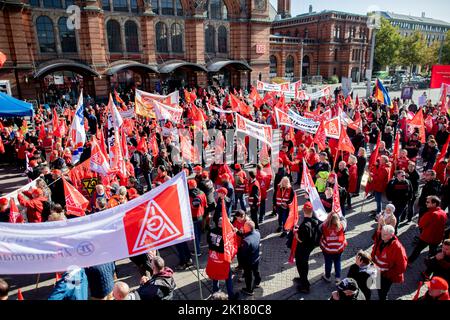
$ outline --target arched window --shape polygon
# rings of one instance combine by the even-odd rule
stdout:
[[[277,58],[274,56],[270,56],[270,77],[276,77],[277,75],[277,69],[278,65]]]
[[[161,0],[161,14],[164,15],[175,15],[174,1],[172,0]]]
[[[43,3],[45,8],[62,8],[62,1],[60,0],[44,0]]]
[[[127,52],[139,52],[138,34],[138,30],[137,25],[135,22],[131,21],[127,21],[125,24],[125,34],[126,48]]]
[[[175,0],[175,4],[176,8],[175,6],[176,14],[178,16],[182,16],[184,15],[183,8],[181,2],[181,0]]]
[[[291,80],[294,76],[294,59],[292,56],[288,56],[286,60],[285,73],[285,78],[291,78]]]
[[[207,53],[214,53],[216,52],[215,43],[215,29],[213,26],[209,25],[208,25],[205,30],[205,48]]]
[[[151,2],[152,10],[155,14],[159,14],[159,0],[152,0]]]
[[[54,33],[52,20],[46,16],[40,16],[36,21],[36,27],[39,44],[40,50],[43,53],[51,53],[56,52],[55,38]]]
[[[172,52],[180,53],[183,52],[183,33],[180,25],[181,24],[175,23],[171,26],[171,36]]]
[[[221,13],[222,4],[223,6],[222,0],[210,0],[210,6],[209,11],[211,20],[212,19],[221,19],[222,16]]]
[[[109,52],[121,52],[122,50],[121,36],[120,23],[115,20],[109,20],[107,23],[107,33]]]
[[[227,43],[228,38],[227,34],[227,30],[224,26],[220,26],[218,30],[218,49],[219,53],[226,53],[228,52]]]
[[[76,42],[75,31],[67,28],[67,18],[65,17],[61,17],[58,22],[59,36],[60,39],[62,52],[77,52],[77,47]]]
[[[114,11],[128,12],[128,5],[127,0],[113,0],[113,5]]]
[[[155,27],[156,31],[156,41],[157,51],[160,52],[168,52],[168,39],[167,26],[162,22],[158,22]]]
[[[111,9],[109,0],[102,0],[102,9],[108,11],[112,10]]]

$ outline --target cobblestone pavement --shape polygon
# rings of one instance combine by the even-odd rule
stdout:
[[[321,279],[324,269],[323,255],[318,247],[311,254],[309,279],[312,285],[310,294],[302,294],[298,292],[292,279],[298,276],[295,265],[288,264],[289,249],[285,246],[286,238],[280,238],[276,230],[278,223],[276,217],[270,217],[268,211],[267,219],[261,226],[261,245],[262,259],[260,265],[260,270],[262,278],[261,289],[255,289],[255,295],[251,297],[241,295],[239,299],[258,300],[324,300],[329,298],[331,292],[335,290],[334,279],[330,284]],[[346,215],[348,222],[347,232],[348,246],[342,256],[342,278],[346,275],[349,267],[354,261],[355,255],[359,249],[370,250],[372,245],[371,237],[376,227],[374,220],[369,216],[369,212],[375,209],[375,202],[373,198],[364,201],[362,192],[360,196],[352,199],[353,209]],[[25,275],[3,276],[11,285],[11,300],[16,298],[17,288],[21,288],[25,299],[46,299],[53,287],[55,280],[55,274],[43,274],[39,275]],[[393,285],[389,295],[389,299],[397,299],[408,300],[412,298],[417,288],[420,272],[424,270],[423,259],[428,252],[424,251],[421,256],[406,273],[404,283]],[[175,272],[175,279],[177,287],[175,294],[175,299],[188,300],[200,299],[197,271],[195,267],[188,270]],[[116,262],[118,279],[126,282],[133,288],[138,287],[140,277],[137,267],[128,259]],[[0,167],[0,192],[5,194],[26,183],[26,179],[13,170]],[[203,298],[209,297],[212,290],[212,283],[207,277],[205,271],[207,256],[207,246],[204,236],[202,242],[202,250],[203,254],[199,259],[199,272]],[[401,225],[399,229],[399,238],[406,248],[407,253],[411,253],[413,238],[419,234],[415,223]],[[168,266],[175,268],[178,262],[175,249],[171,248],[161,249],[161,255],[166,261]],[[233,279],[235,292],[244,287],[244,283],[239,281],[236,275]],[[304,203],[303,191],[297,189],[300,205]],[[375,290],[372,296],[376,300],[377,295]],[[271,208],[268,200],[266,207]],[[225,290],[223,282],[220,287]],[[190,246],[193,251],[192,242]]]

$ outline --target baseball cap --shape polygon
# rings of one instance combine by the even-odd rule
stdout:
[[[303,209],[307,209],[312,210],[313,208],[311,202],[309,202],[309,201],[305,203],[303,207]]]
[[[226,188],[222,187],[223,188],[219,188],[217,191],[217,193],[221,193],[225,195],[229,194],[228,193],[228,190]]]
[[[197,183],[196,180],[190,180],[189,179],[188,184],[189,189],[192,189],[197,187]]]
[[[434,290],[438,290],[447,291],[449,287],[448,288],[448,284],[446,280],[440,277],[438,277],[436,276],[432,278],[431,281],[427,282],[427,285],[429,289]]]
[[[202,172],[203,168],[200,166],[198,165],[194,167],[193,170],[195,172],[200,172],[198,173]]]
[[[3,206],[7,204],[8,203],[8,199],[6,198],[0,198],[0,206]]]
[[[234,168],[236,169],[234,170],[240,170],[241,169],[241,165],[239,164],[235,164]]]
[[[352,278],[345,278],[340,282],[338,283],[337,288],[338,290],[343,291],[349,290],[351,291],[355,291],[359,289],[357,282]]]
[[[203,179],[207,179],[209,176],[209,172],[207,171],[203,171],[201,175],[201,176]]]

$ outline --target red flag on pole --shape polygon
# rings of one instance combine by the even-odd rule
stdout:
[[[89,205],[89,201],[73,186],[62,177],[63,181],[64,189],[66,205],[66,210],[67,214],[71,215],[80,216],[85,216],[85,211]]]
[[[17,300],[24,300],[24,298],[21,290],[19,287],[17,294]]]
[[[314,137],[313,143],[317,144],[320,151],[324,150],[326,147],[325,140],[326,142],[326,136],[323,124],[323,122],[322,121]]]
[[[440,154],[435,163],[433,169],[435,171],[437,171],[438,166],[441,161],[445,159],[446,154],[447,154],[450,142],[450,135],[449,135],[445,144],[440,152]]]
[[[0,136],[0,152],[1,154],[6,152],[5,151],[5,150],[1,135]]]
[[[338,144],[338,150],[350,152],[348,153],[353,154],[355,153],[355,149],[352,142],[347,134],[346,130],[343,125],[342,127],[341,125],[341,132]]]
[[[423,112],[422,107],[416,114],[414,117],[408,124],[410,132],[411,134],[414,130],[414,128],[418,128],[419,130],[419,138],[422,143],[425,143],[426,141],[425,127],[424,120]]]
[[[105,176],[109,174],[110,174],[111,170],[109,164],[106,154],[103,153],[95,137],[93,137],[92,142],[91,150],[90,167],[91,170],[100,174],[101,175]]]
[[[159,151],[158,145],[157,141],[156,136],[155,134],[152,134],[150,138],[149,144],[150,142],[150,148],[152,152],[153,157],[156,157],[158,155]]]
[[[222,233],[224,244],[224,261],[231,263],[233,259],[237,253],[237,236],[231,223],[228,217],[224,201],[222,201]]]
[[[292,231],[297,224],[299,219],[299,213],[298,208],[297,195],[295,191],[294,192],[294,197],[292,202],[289,206],[289,215],[284,226],[285,230],[287,230]]]
[[[342,216],[342,212],[340,203],[339,186],[337,180],[338,179],[337,174],[333,174],[335,175],[335,182],[333,190],[333,197],[332,212],[337,214],[340,216]]]
[[[10,200],[10,208],[9,223],[24,223],[24,219],[19,210],[15,202],[13,197],[11,197]]]
[[[393,167],[390,171],[389,181],[390,180],[392,179],[394,175],[394,171],[395,171],[397,167],[397,163],[400,149],[400,133],[401,132],[397,131],[395,139],[394,147],[393,152]]]
[[[371,155],[370,155],[368,168],[370,173],[378,158],[380,143],[381,145],[381,133],[379,133],[378,136],[377,143],[375,148]],[[370,182],[368,181],[365,188],[365,193],[367,194],[372,190],[372,186]]]

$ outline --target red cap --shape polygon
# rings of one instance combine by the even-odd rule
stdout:
[[[8,199],[6,198],[0,198],[0,206],[3,206],[8,204]]]
[[[43,190],[39,188],[37,188],[33,190],[32,192],[33,198],[34,196],[38,197],[43,196]]]
[[[223,182],[224,180],[229,181],[231,179],[229,174],[227,173],[223,173],[225,174],[220,175],[220,178]]]
[[[203,168],[200,166],[198,165],[194,167],[193,170],[194,172],[198,172],[198,173],[202,172]]]
[[[309,202],[307,202],[304,204],[303,209],[312,210],[313,208],[311,202],[307,201]]]
[[[427,282],[427,286],[432,290],[438,290],[447,291],[449,287],[448,288],[448,284],[446,280],[440,277],[434,277],[430,280],[432,281]]]
[[[51,171],[51,173],[57,175],[61,175],[62,171],[61,173],[61,170],[57,169],[55,169]]]
[[[228,190],[226,188],[222,187],[223,188],[219,188],[217,191],[217,193],[221,193],[225,195],[229,194],[228,193]]]
[[[207,179],[209,176],[209,172],[207,171],[203,171],[201,175],[202,178]]]
[[[192,189],[197,187],[197,183],[196,180],[190,180],[189,179],[188,184],[189,189]]]
[[[234,170],[240,170],[241,169],[241,165],[239,164],[235,164],[234,168],[236,169]]]

